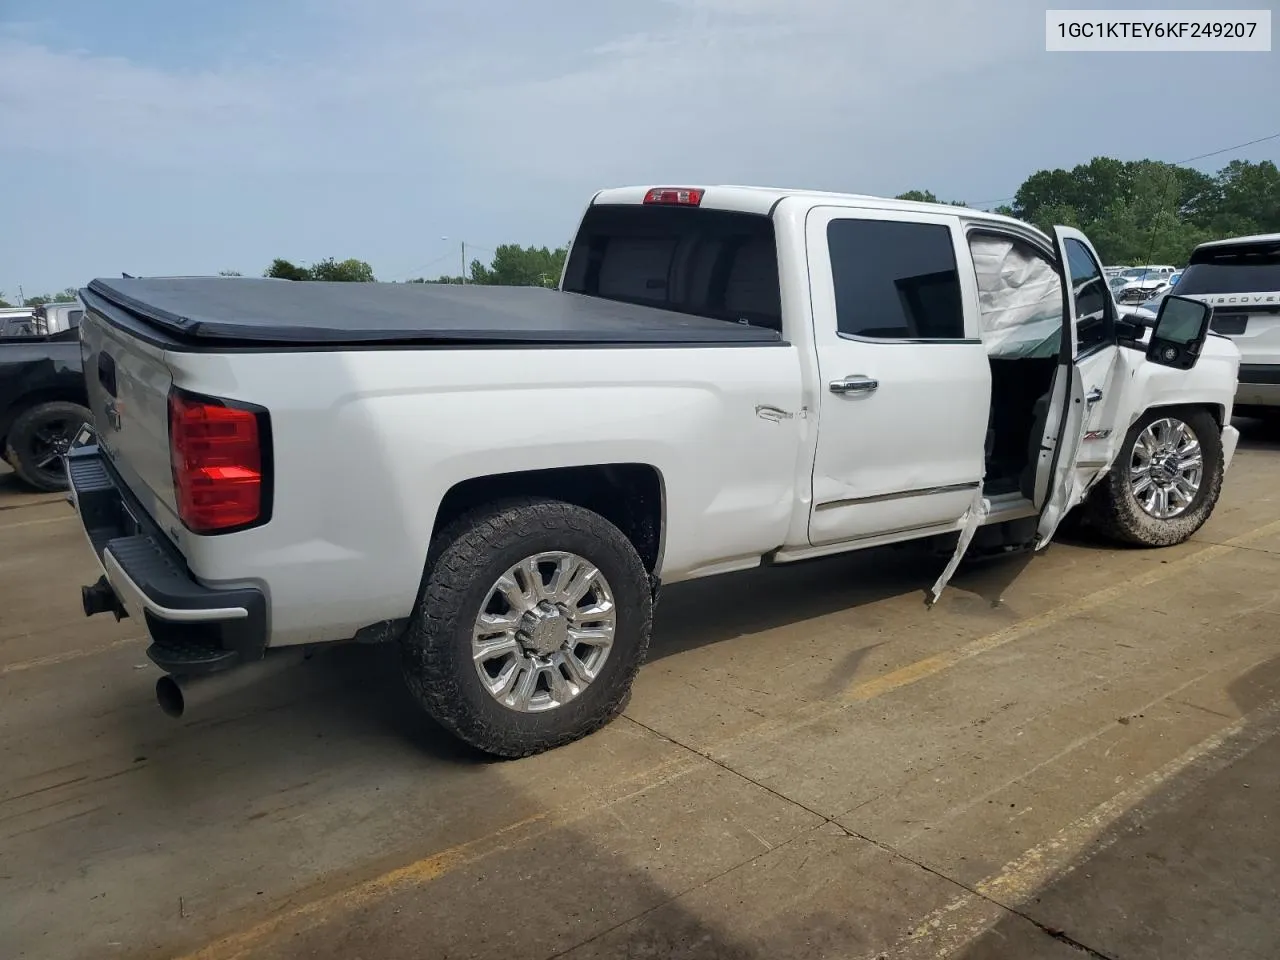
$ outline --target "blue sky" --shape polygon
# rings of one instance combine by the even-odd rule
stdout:
[[[428,0],[0,0],[0,171],[5,213],[0,232],[0,290],[8,297],[83,284],[97,275],[259,272],[276,256],[307,262],[329,256],[366,258],[384,280],[456,271],[458,240],[466,240],[483,260],[499,242],[564,244],[594,190],[623,183],[733,182],[812,187],[891,195],[914,187],[973,202],[1007,197],[1037,168],[1074,165],[1095,155],[1176,160],[1280,131],[1273,98],[1280,89],[1280,54],[1049,54],[1044,51],[1044,7],[1021,0],[899,0],[870,4],[854,0],[470,0],[466,4]],[[1239,151],[1239,158],[1280,160],[1280,140]],[[1223,155],[1196,165],[1212,171],[1233,157]],[[1199,0],[1195,8],[1248,6]]]

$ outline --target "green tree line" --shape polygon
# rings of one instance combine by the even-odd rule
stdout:
[[[1274,162],[1233,161],[1212,174],[1155,160],[1123,161],[1108,157],[1096,157],[1071,169],[1037,170],[1022,183],[1011,205],[997,206],[994,211],[1022,219],[1046,230],[1058,223],[1084,229],[1107,264],[1167,263],[1182,266],[1196,245],[1210,239],[1280,231],[1280,170]],[[567,249],[504,244],[497,247],[489,264],[472,259],[467,276],[420,277],[408,282],[526,286],[556,286],[567,255]],[[276,257],[264,272],[264,276],[297,281],[373,282],[376,278],[369,262],[353,258],[339,261],[332,257],[307,265]],[[26,298],[26,304],[73,301],[74,288],[59,293]],[[938,197],[929,190],[910,190],[897,198],[937,203]],[[223,275],[239,275],[234,271],[222,271]]]
[[[478,260],[471,261],[465,282],[474,284],[516,286],[541,286],[552,287],[558,284],[567,254],[567,248],[523,247],[517,244],[503,244],[496,247],[490,264],[486,265]],[[458,284],[464,282],[462,276],[439,276],[434,279],[418,278],[409,282]]]
[[[1046,231],[1057,223],[1083,229],[1107,264],[1167,263],[1182,266],[1198,243],[1225,237],[1280,232],[1280,169],[1272,162],[1233,161],[1213,174],[1157,161],[1123,161],[1099,156],[1072,169],[1038,170],[1023,182],[1011,204],[994,210],[1029,222]],[[911,191],[898,199],[935,200],[930,191]]]
[[[407,281],[413,283],[469,284],[522,286],[554,286],[558,283],[567,252],[567,248],[523,247],[517,244],[499,245],[489,264],[472,259],[466,279],[458,275],[442,275],[432,279],[421,277]],[[376,280],[373,269],[367,262],[353,258],[340,261],[330,258],[308,265],[297,264],[285,259],[275,258],[264,272],[266,277],[298,281],[372,282]],[[239,275],[232,271],[222,271],[222,275]]]
[[[33,306],[50,303],[61,303],[74,302],[77,298],[77,290],[73,288],[67,288],[59,292],[26,297],[20,305],[25,306]],[[0,291],[0,307],[9,307],[15,305],[8,302]]]

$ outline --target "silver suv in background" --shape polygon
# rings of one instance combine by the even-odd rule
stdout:
[[[1212,331],[1234,340],[1242,356],[1234,409],[1239,415],[1280,417],[1280,233],[1222,239],[1202,244],[1192,253],[1189,263],[1172,292],[1178,295],[1203,301],[1213,307]]]
[[[78,327],[83,313],[83,305],[77,301],[42,304],[15,308],[0,308],[0,337],[49,337]]]

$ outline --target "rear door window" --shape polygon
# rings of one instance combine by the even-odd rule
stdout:
[[[839,330],[840,335],[870,339],[957,340],[965,338],[964,317],[955,252],[950,229],[945,225],[863,219],[834,219],[827,228]]]

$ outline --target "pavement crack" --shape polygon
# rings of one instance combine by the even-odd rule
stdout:
[[[650,733],[706,760],[730,774],[759,788],[788,804],[798,807],[823,821],[814,829],[835,822],[835,817],[841,814],[828,816],[797,800],[747,775],[713,756],[707,752],[661,732],[649,725],[628,715],[624,715],[626,719]]]
[[[1104,953],[1073,938],[1062,930],[1052,928],[1016,911],[1011,911],[1027,920],[1049,937],[1070,947],[1096,960],[1118,960],[1112,955]]]
[[[1191,702],[1183,699],[1170,697],[1168,702],[1190,708],[1210,714],[1214,716],[1232,721],[1235,721],[1238,717]]]
[[[1208,540],[1200,540],[1197,538],[1196,542],[1208,545],[1246,551],[1274,556],[1280,555],[1280,551],[1270,548],[1230,542],[1231,541],[1223,542]]]
[[[1097,960],[1117,960],[1119,959],[1080,942],[1062,930],[1043,923],[1020,909],[1003,902],[983,892],[979,889],[955,878],[923,861],[907,855],[892,845],[849,829],[841,824],[831,821],[849,836],[873,845],[894,857],[961,889],[971,896],[1027,921],[1046,935],[1075,949]]]

